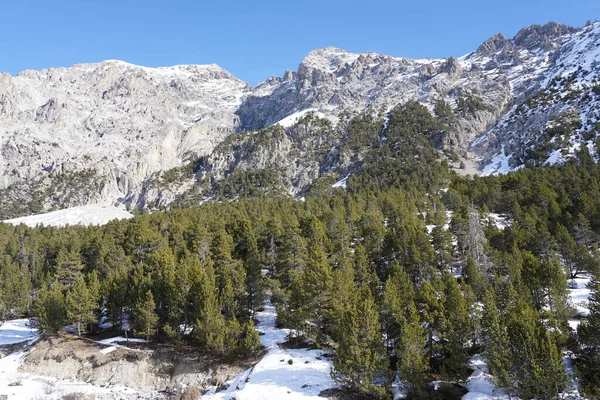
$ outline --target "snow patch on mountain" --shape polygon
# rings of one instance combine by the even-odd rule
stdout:
[[[87,225],[104,225],[112,220],[133,218],[132,214],[125,210],[123,206],[117,207],[106,203],[102,203],[65,209],[42,214],[6,220],[2,222],[14,225],[24,224],[30,227],[34,227],[39,225],[48,226]]]

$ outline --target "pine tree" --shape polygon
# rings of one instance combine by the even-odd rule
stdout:
[[[554,257],[542,261],[548,277],[547,290],[547,305],[550,313],[549,322],[553,329],[553,335],[559,344],[564,344],[568,338],[569,327],[568,326],[568,319],[573,310],[570,303],[567,280],[562,267],[558,260]]]
[[[156,312],[156,304],[152,293],[149,289],[145,295],[139,300],[137,305],[134,310],[134,327],[137,332],[145,337],[147,341],[156,334],[159,322],[159,318]]]
[[[66,298],[66,304],[67,318],[76,324],[79,337],[87,324],[94,321],[92,311],[94,307],[88,288],[82,275],[79,275],[68,290]]]
[[[562,361],[560,352],[555,342],[541,320],[538,313],[521,299],[517,299],[516,304],[508,313],[507,334],[509,342],[510,356],[509,368],[506,386],[499,386],[504,392],[524,398],[553,399],[566,388],[567,378]]]
[[[243,327],[242,339],[241,337],[237,351],[237,356],[241,358],[248,357],[255,354],[260,350],[261,346],[260,341],[260,337],[258,331],[254,327],[252,320],[248,320]]]
[[[197,319],[194,326],[193,333],[194,338],[208,349],[220,353],[225,353],[225,342],[227,333],[225,320],[219,308],[217,296],[216,283],[214,271],[212,263],[209,259],[205,264],[203,274],[203,279],[199,282],[198,295],[199,299],[201,299],[200,308],[197,312]]]
[[[65,247],[61,247],[58,253],[56,261],[56,275],[58,278],[60,283],[65,286],[70,286],[81,273],[83,266],[81,259],[81,255],[78,249],[67,250]]]
[[[427,356],[431,367],[434,363],[434,359],[440,351],[439,336],[445,325],[445,316],[444,305],[441,299],[441,290],[435,288],[433,284],[429,281],[425,281],[419,290],[418,297],[421,309],[420,310],[421,318],[425,325]],[[436,286],[443,285],[441,282],[432,281]]]
[[[407,308],[406,316],[402,318],[400,326],[401,333],[399,337],[398,345],[396,351],[398,360],[397,365],[400,379],[406,383],[409,394],[417,398],[423,396],[426,390],[426,385],[428,380],[429,364],[427,356],[425,331],[422,326],[415,304],[411,301]]]
[[[62,287],[58,281],[54,281],[51,285],[43,287],[38,294],[35,304],[35,312],[38,317],[40,328],[48,332],[54,333],[63,328],[67,317],[66,312],[64,294],[63,296]]]
[[[578,347],[576,354],[576,369],[580,382],[580,386],[583,394],[590,399],[596,399],[600,398],[600,301],[600,281],[596,280],[590,284],[591,293],[589,300],[588,307],[590,311],[589,316],[582,321],[577,329]]]
[[[332,372],[333,379],[353,391],[379,397],[383,397],[385,393],[385,385],[379,384],[375,381],[387,381],[387,371],[388,361],[381,336],[379,320],[377,309],[369,289],[363,286],[360,290],[361,295],[357,304],[352,305],[344,314],[343,321],[344,333],[338,345],[334,360],[334,368]]]
[[[330,297],[333,284],[331,267],[328,262],[325,252],[321,244],[317,242],[314,242],[309,246],[307,264],[305,270],[301,273],[299,282],[301,286],[297,289],[302,291],[302,297],[301,312],[307,316],[311,324],[305,327],[317,327],[316,335],[321,335],[323,327],[323,321],[322,317],[330,307]]]
[[[234,237],[235,247],[234,252],[237,259],[242,260],[245,271],[245,278],[247,301],[247,310],[252,313],[261,306],[264,300],[264,289],[258,245],[250,223],[247,219],[243,219],[236,222]]]
[[[6,312],[19,316],[28,312],[31,302],[31,290],[32,282],[26,266],[22,267],[17,262],[12,262],[10,256],[6,256],[1,259],[0,270],[0,285],[1,293],[0,298]]]
[[[331,309],[327,316],[330,323],[330,330],[332,338],[337,342],[343,334],[343,316],[345,311],[353,304],[355,304],[357,295],[356,286],[354,280],[354,271],[348,260],[341,260],[340,266],[333,272],[333,280],[335,283],[332,288],[330,300]]]
[[[499,387],[504,387],[511,386],[513,383],[509,374],[511,367],[511,356],[508,337],[505,326],[496,305],[494,294],[488,290],[484,293],[483,300],[483,304],[482,333],[484,346],[484,354],[489,370],[492,375],[494,380]]]
[[[444,275],[444,291],[443,306],[444,312],[443,339],[444,339],[442,347],[445,358],[442,365],[446,372],[451,376],[459,377],[466,371],[468,358],[467,348],[467,344],[472,335],[472,329],[471,318],[468,307],[463,294],[456,280],[449,272]]]
[[[472,288],[478,298],[481,298],[485,289],[486,283],[475,263],[474,258],[469,254],[467,257],[467,261],[466,266],[463,272],[463,276],[465,277],[467,282]]]
[[[111,271],[102,284],[101,292],[105,300],[105,305],[107,313],[114,327],[120,326],[121,322],[122,324],[125,309],[128,304],[128,299],[131,295],[128,290],[128,280],[127,271],[124,267]]]
[[[398,340],[401,335],[401,324],[404,314],[408,307],[413,301],[415,297],[413,286],[405,270],[401,267],[397,261],[393,261],[390,270],[389,276],[384,286],[381,312],[383,325],[385,330],[388,341],[388,348],[392,349],[396,346],[393,342]]]
[[[176,261],[171,248],[165,247],[154,252],[148,257],[147,264],[152,276],[152,280],[153,296],[158,307],[157,310],[160,322],[165,323],[179,314],[182,301],[181,297],[182,291],[178,290],[176,283]]]

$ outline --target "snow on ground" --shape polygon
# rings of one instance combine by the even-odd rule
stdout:
[[[122,207],[116,207],[108,203],[102,203],[70,208],[46,213],[1,221],[14,225],[18,225],[22,223],[30,227],[34,227],[38,225],[51,226],[82,225],[103,225],[114,219],[122,219],[133,218],[132,214],[128,212]]]
[[[332,368],[332,361],[320,350],[296,349],[283,349],[278,344],[284,342],[290,331],[286,329],[279,329],[275,327],[277,314],[269,298],[265,303],[264,311],[257,313],[259,324],[255,327],[261,334],[261,343],[269,352],[251,369],[242,373],[227,383],[229,388],[220,392],[216,392],[216,388],[212,388],[201,398],[209,400],[222,400],[234,398],[238,400],[297,399],[323,399],[317,395],[324,390],[338,387],[329,375]]]
[[[504,230],[506,227],[510,226],[510,221],[508,221],[507,217],[499,214],[494,213],[490,213],[489,216],[490,221],[494,223],[496,227],[500,230]]]
[[[81,393],[90,395],[98,399],[123,399],[128,398],[151,399],[157,398],[157,392],[141,392],[121,386],[115,386],[108,388],[104,388],[73,380],[63,380],[18,372],[27,355],[27,351],[20,350],[0,359],[0,398],[4,395],[9,399],[62,399],[65,395],[73,393]],[[0,328],[0,345],[8,345],[28,341],[31,346],[38,339],[38,330],[30,326],[27,319],[7,320]]]
[[[513,154],[506,156],[504,146],[502,146],[501,152],[492,159],[490,163],[483,168],[482,175],[486,176],[488,175],[505,174],[510,172],[509,161]]]
[[[126,387],[115,386],[108,388],[103,388],[82,382],[71,380],[59,380],[52,378],[28,374],[19,372],[18,369],[25,360],[27,353],[20,351],[0,359],[0,396],[6,395],[8,399],[63,399],[65,395],[72,393],[81,393],[91,395],[98,399],[152,398],[156,398],[156,394],[148,393],[142,393]]]
[[[338,181],[331,186],[335,188],[338,187],[345,189],[347,188],[347,179],[348,179],[350,175],[346,175],[344,178]]]
[[[484,359],[481,355],[476,355],[470,359],[470,366],[474,371],[468,380],[467,385],[469,392],[462,397],[462,400],[484,400],[509,399],[506,395],[497,389],[494,384],[490,381],[491,376],[489,373],[487,365]]]
[[[19,343],[30,340],[38,339],[38,330],[32,327],[29,319],[18,319],[6,321],[0,326],[0,345],[7,345]]]
[[[310,112],[314,112],[316,116],[323,119],[327,119],[333,123],[334,125],[338,123],[338,118],[334,116],[328,115],[324,113],[317,111],[313,108],[309,108],[301,111],[299,111],[284,118],[276,123],[280,125],[285,128],[291,127]]]
[[[470,360],[470,366],[474,371],[468,381],[467,386],[469,392],[461,399],[466,400],[481,400],[505,399],[509,398],[496,389],[490,380],[491,376],[488,371],[486,363],[482,356],[477,355]],[[569,295],[572,303],[576,309],[579,316],[585,317],[590,314],[587,305],[590,294],[590,290],[587,286],[591,280],[591,277],[582,277],[571,280],[570,284]],[[579,394],[576,386],[576,382],[571,378],[572,384],[572,388],[563,394],[561,398],[579,398]],[[572,361],[568,354],[563,358],[567,372],[572,378],[573,372]],[[572,320],[568,322],[572,329],[576,330],[580,320]]]
[[[581,276],[581,277],[573,279],[569,281],[569,295],[571,302],[575,309],[578,317],[587,317],[589,314],[588,302],[591,291],[587,286],[591,281],[591,277],[585,276]],[[580,324],[580,319],[569,320],[569,325],[575,332]]]
[[[126,338],[122,336],[116,336],[118,337],[114,337],[98,341],[98,343],[107,345],[110,344],[115,345],[115,343],[123,342],[140,343],[147,343],[147,340],[138,338]],[[126,346],[122,346],[120,347],[124,347]]]

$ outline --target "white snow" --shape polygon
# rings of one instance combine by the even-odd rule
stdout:
[[[577,71],[580,67],[585,71],[592,71],[600,61],[600,22],[596,22],[589,27],[580,31],[573,35],[571,39],[562,46],[570,51],[561,52],[562,54],[556,62],[557,67],[548,77],[544,83],[546,85],[555,77],[560,76],[565,77]],[[593,75],[581,77],[585,80],[590,79]]]
[[[545,162],[546,165],[555,165],[564,163],[565,159],[562,153],[562,149],[558,149],[553,151]]]
[[[157,398],[157,393],[145,393],[132,389],[121,386],[114,386],[109,388],[99,387],[86,383],[73,380],[62,380],[19,372],[18,369],[26,358],[27,352],[19,351],[0,359],[0,395],[6,395],[8,399],[62,399],[67,395],[73,393],[80,393],[90,395],[98,399],[123,399],[127,398],[150,399]]]
[[[348,188],[347,187],[347,179],[348,179],[350,175],[346,175],[346,176],[332,185],[332,187],[337,188],[335,187],[340,187],[344,189]]]
[[[469,392],[462,397],[462,400],[482,400],[509,399],[506,395],[497,389],[491,381],[491,376],[489,373],[487,365],[484,359],[481,355],[475,355],[470,361],[470,366],[474,371],[468,380],[467,385]]]
[[[82,225],[103,225],[114,219],[127,219],[134,216],[122,207],[118,207],[105,203],[96,204],[76,207],[55,211],[43,214],[34,215],[12,219],[2,221],[2,222],[14,225],[24,224],[30,227],[34,227],[38,225],[51,226]]]
[[[8,399],[61,399],[66,395],[72,393],[81,393],[91,395],[95,398],[100,399],[136,398],[141,399],[152,399],[157,398],[157,392],[142,392],[120,386],[115,386],[108,388],[103,388],[86,383],[73,380],[62,380],[19,372],[19,368],[27,357],[27,351],[20,350],[0,359],[0,396],[6,395]],[[0,345],[8,345],[28,341],[31,346],[38,338],[38,330],[32,327],[28,319],[7,320],[0,328]],[[115,349],[110,347],[100,351],[105,355]]]
[[[494,213],[490,213],[489,216],[490,221],[494,223],[496,227],[500,230],[504,230],[506,227],[510,226],[510,221],[508,221],[507,217],[499,214]]]
[[[293,126],[296,122],[307,114],[312,111],[317,111],[314,109],[304,109],[306,110],[299,111],[288,116],[277,122],[276,124],[278,124],[285,128],[287,128]]]
[[[308,108],[310,109],[305,109],[294,113],[284,118],[276,123],[280,125],[285,128],[289,128],[299,121],[302,117],[306,116],[308,113],[313,112],[318,118],[327,119],[335,125],[339,120],[337,117],[320,112],[313,108]]]
[[[509,161],[513,154],[506,156],[504,146],[502,146],[501,152],[492,159],[490,163],[483,168],[482,175],[487,176],[487,175],[506,174],[511,170],[509,166]]]
[[[17,319],[15,320],[9,320],[4,322],[0,327],[0,345],[6,345],[18,343],[30,340],[37,339],[38,335],[38,329],[33,327],[29,319]]]
[[[591,281],[591,277],[582,277],[573,279],[570,281],[570,285],[569,294],[571,301],[576,310],[578,315],[582,317],[585,317],[589,315],[589,310],[588,306],[589,298],[591,291],[587,286]]]
[[[138,338],[126,338],[122,336],[118,336],[111,338],[105,339],[98,341],[98,343],[103,344],[111,344],[118,347],[115,343],[129,342],[134,343],[147,343],[147,340]]]
[[[295,349],[284,349],[279,346],[289,334],[291,330],[275,328],[277,312],[268,298],[265,303],[264,311],[257,313],[257,319],[261,322],[255,327],[261,334],[261,344],[268,349],[267,354],[251,369],[242,373],[230,381],[228,389],[218,392],[213,388],[201,398],[212,400],[228,400],[232,398],[239,400],[256,400],[287,399],[294,400],[323,399],[317,395],[323,390],[338,387],[329,375],[333,365],[331,359],[327,358],[321,350]]]

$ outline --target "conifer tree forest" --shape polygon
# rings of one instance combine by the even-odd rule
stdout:
[[[197,207],[182,206],[165,211],[141,213],[131,220],[114,221],[100,227],[32,228],[0,224],[0,309],[2,318],[34,316],[45,333],[52,334],[71,323],[81,335],[97,333],[99,316],[106,315],[116,328],[127,318],[133,335],[164,343],[185,343],[201,352],[236,359],[260,353],[259,337],[252,318],[268,295],[277,308],[279,325],[291,329],[290,342],[307,341],[334,354],[332,377],[350,392],[368,397],[387,398],[393,379],[402,381],[410,399],[452,398],[453,384],[463,382],[470,375],[469,358],[480,353],[486,360],[497,387],[509,395],[523,399],[554,399],[576,379],[586,398],[600,399],[600,249],[600,168],[586,148],[561,167],[526,168],[501,176],[459,176],[450,168],[447,155],[433,146],[434,137],[448,128],[446,118],[437,117],[416,102],[392,110],[385,123],[381,115],[359,115],[347,125],[345,150],[361,159],[360,167],[351,172],[346,189],[316,184],[301,201],[280,192],[248,191],[234,201],[209,202]],[[577,316],[567,296],[571,278],[592,276],[591,312],[574,331],[567,322]],[[566,353],[574,360],[576,378],[567,376],[563,359]],[[499,228],[489,213],[505,216],[507,226]],[[447,387],[434,390],[432,381],[448,382]]]

